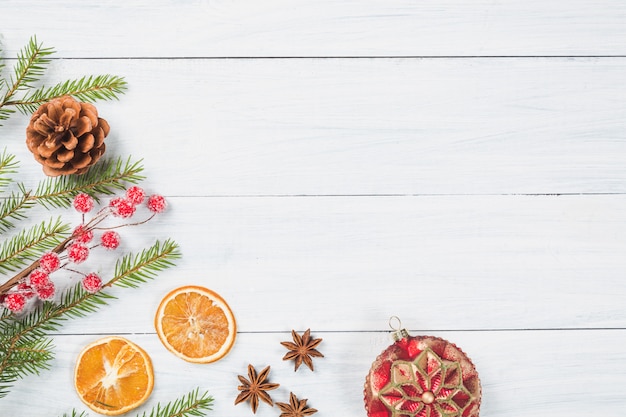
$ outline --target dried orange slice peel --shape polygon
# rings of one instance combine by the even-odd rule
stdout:
[[[208,363],[216,361],[225,356],[233,346],[236,336],[236,324],[232,311],[224,299],[214,291],[203,287],[190,285],[178,288],[167,294],[159,304],[155,317],[155,326],[158,337],[167,349],[177,356],[188,362],[199,363]]]
[[[154,376],[151,360],[147,353],[137,345],[122,337],[112,336],[100,339],[88,345],[82,350],[77,359],[74,381],[77,393],[81,400],[92,410],[100,414],[114,416],[123,414],[143,404],[151,394],[154,383]]]

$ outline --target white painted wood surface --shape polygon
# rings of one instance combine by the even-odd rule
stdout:
[[[9,396],[0,400],[0,416],[58,416],[82,406],[71,386],[74,361],[82,346],[103,335],[122,334],[145,347],[155,362],[156,387],[143,411],[199,386],[215,395],[215,410],[208,415],[251,416],[248,406],[233,406],[238,379],[248,363],[272,366],[273,379],[282,385],[273,398],[285,402],[290,389],[303,397],[324,416],[364,416],[361,387],[372,360],[388,345],[387,318],[398,314],[413,333],[437,334],[459,344],[475,360],[483,385],[482,417],[626,415],[626,280],[626,82],[626,3],[619,1],[278,1],[171,1],[131,2],[5,1],[0,4],[2,46],[6,57],[13,57],[32,34],[59,52],[46,83],[90,73],[113,73],[127,77],[130,91],[118,102],[97,105],[112,127],[108,153],[144,158],[147,189],[167,195],[171,210],[147,227],[125,231],[125,250],[142,246],[156,237],[173,237],[184,251],[179,266],[138,290],[115,291],[121,299],[85,320],[70,321],[54,339],[57,355],[51,371],[20,381]],[[159,300],[170,288],[189,283],[205,285],[223,294],[236,312],[240,332],[233,352],[219,363],[203,366],[184,363],[164,350],[153,331],[152,318]],[[309,328],[324,340],[314,374],[281,360],[289,330]],[[42,175],[23,145],[26,118],[17,116],[0,128],[2,145],[19,156],[23,181],[34,184]],[[257,416],[276,416],[279,411],[261,404]]]

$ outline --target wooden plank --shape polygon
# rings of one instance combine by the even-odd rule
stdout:
[[[412,327],[427,330],[594,328],[626,328],[626,312],[623,307],[626,285],[623,279],[626,226],[625,195],[613,196],[563,196],[559,197],[495,196],[280,198],[170,198],[170,211],[143,227],[120,229],[123,253],[150,245],[156,239],[172,238],[179,243],[183,256],[178,265],[138,290],[117,289],[112,292],[122,298],[87,320],[73,320],[64,327],[62,333],[152,332],[154,313],[162,297],[173,288],[186,284],[204,285],[222,294],[235,312],[242,332],[282,331],[290,327],[313,327],[325,331],[380,330],[381,319],[396,315],[413,321]],[[94,250],[90,263],[79,265],[83,272],[97,271],[110,278],[115,257],[103,250]]]
[[[21,22],[3,33],[5,48],[12,56],[34,32],[45,42],[57,47],[63,57],[235,57],[284,56],[395,56],[586,55],[626,55],[626,8],[622,0],[518,1],[511,0],[499,1],[483,0],[468,2],[461,0],[390,1],[362,0],[356,1],[302,0],[295,3],[285,0],[215,2],[211,1],[180,2],[173,0],[129,1],[106,5],[93,0],[81,1],[80,6],[64,1],[31,0],[3,3],[0,13],[5,22]]]
[[[100,113],[113,127],[107,142],[110,154],[145,158],[146,174],[167,195],[301,195],[591,193],[626,193],[626,101],[626,84],[622,83],[626,59],[586,59],[426,60],[404,59],[368,60],[129,60],[66,60],[54,63],[46,84],[84,74],[110,72],[128,77],[129,93],[119,102],[99,104]],[[32,182],[43,175],[23,144],[27,117],[17,116],[2,128],[10,150],[19,154],[23,176]]]
[[[621,417],[626,405],[623,388],[626,384],[626,355],[621,347],[626,341],[626,331],[592,331],[531,332],[440,332],[435,335],[455,342],[472,358],[478,369],[483,388],[481,416],[520,417],[536,417],[550,415]],[[272,366],[271,381],[282,384],[279,389],[270,393],[275,401],[285,402],[290,391],[309,400],[308,404],[319,410],[319,416],[365,416],[362,394],[365,377],[374,358],[392,342],[387,333],[327,333],[314,331],[315,335],[324,339],[319,348],[326,356],[316,360],[316,370],[313,374],[305,367],[293,373],[293,363],[281,361],[285,350],[278,342],[289,339],[289,333],[240,333],[235,346],[227,357],[217,363],[206,365],[188,364],[168,353],[153,334],[125,335],[145,349],[154,358],[155,388],[149,400],[138,412],[148,410],[157,403],[172,400],[197,387],[210,392],[215,397],[214,408],[208,415],[251,416],[248,404],[233,405],[237,392],[237,374],[244,374],[249,363],[257,367]],[[75,359],[82,347],[101,336],[55,336],[56,354],[53,370],[19,381],[11,393],[0,402],[1,415],[27,415],[31,417],[59,416],[75,407],[79,410],[85,410],[74,391],[72,375]],[[277,416],[277,409],[261,404],[256,416]]]

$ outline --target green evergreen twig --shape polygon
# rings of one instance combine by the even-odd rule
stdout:
[[[95,293],[87,292],[78,284],[65,293],[62,302],[58,304],[44,302],[41,308],[36,309],[22,318],[4,314],[0,318],[0,398],[7,395],[12,384],[18,379],[30,374],[35,374],[48,368],[52,357],[51,342],[47,334],[58,330],[66,319],[77,317],[82,317],[95,311],[109,300],[115,297],[101,290]],[[137,286],[148,278],[154,278],[157,272],[174,265],[174,261],[181,256],[178,245],[170,239],[163,242],[158,241],[135,256],[131,254],[124,258],[134,259],[131,263],[118,260],[115,270],[115,276],[103,286],[103,290],[113,286],[132,287]],[[33,351],[43,346],[48,348],[42,348],[37,356]]]
[[[10,82],[4,81],[3,83],[8,88],[4,95],[0,101],[0,120],[7,120],[15,111],[12,107],[4,107],[9,104],[15,96],[18,91],[26,90],[34,88],[34,84],[42,77],[48,64],[50,61],[49,56],[54,53],[54,48],[44,48],[42,43],[37,42],[36,36],[32,36],[29,40],[28,44],[18,53],[17,59]]]
[[[145,178],[141,173],[143,170],[142,161],[133,161],[129,158],[125,160],[119,157],[115,159],[103,159],[89,169],[86,173],[80,176],[73,176],[49,177],[41,181],[34,192],[27,190],[24,184],[18,182],[19,193],[14,192],[0,202],[0,233],[15,227],[14,220],[26,220],[28,210],[37,203],[47,208],[53,207],[58,208],[63,208],[71,206],[72,200],[76,195],[82,192],[89,194],[98,202],[101,195],[112,195],[117,190],[123,190],[130,184],[137,184]],[[13,172],[8,169],[14,169],[12,164],[7,164],[7,172]],[[6,160],[10,160],[13,155],[7,155]]]
[[[123,190],[130,184],[140,183],[145,177],[140,173],[143,171],[142,160],[133,162],[130,158],[124,159],[120,157],[114,160],[108,159],[102,160],[91,167],[84,175],[71,175],[56,177],[49,177],[39,183],[31,198],[38,203],[47,208],[55,207],[59,208],[71,206],[73,197],[82,192],[89,194],[99,203],[99,195],[112,195],[117,190]]]
[[[80,415],[77,410],[72,410],[71,414],[64,413],[62,417],[86,417],[89,415],[85,412],[80,412]]]
[[[26,211],[34,206],[34,201],[30,197],[30,193],[23,189],[19,194],[15,193],[11,193],[8,197],[4,198],[0,204],[0,232],[4,232],[13,228],[15,225],[13,221],[26,219]]]
[[[0,154],[0,191],[12,182],[13,182],[13,177],[9,174],[16,174],[18,165],[14,155],[7,153],[6,147]]]
[[[172,402],[165,404],[166,405],[157,404],[149,414],[146,412],[136,417],[181,417],[204,416],[206,415],[205,411],[210,411],[212,408],[213,398],[206,392],[200,394],[197,388],[195,390],[190,392],[186,395]]]
[[[55,53],[54,48],[45,48],[34,36],[29,39],[28,44],[18,53],[17,60],[10,81],[0,77],[0,121],[8,119],[17,110],[24,114],[29,114],[33,112],[42,104],[53,99],[66,95],[70,95],[80,101],[89,102],[118,99],[120,94],[124,94],[127,88],[127,84],[123,77],[108,74],[84,76],[78,79],[68,80],[60,82],[51,87],[42,86],[36,87],[36,84],[44,74],[47,66],[51,60],[49,56]],[[0,74],[4,63],[0,57]],[[22,97],[17,97],[17,92],[24,92]],[[6,88],[6,92],[2,93]]]
[[[180,398],[163,405],[160,403],[153,407],[149,415],[146,411],[136,417],[201,417],[206,415],[206,411],[211,411],[214,399],[206,392],[200,393],[198,388],[192,391]],[[65,414],[61,417],[87,417],[85,413],[77,414],[77,410],[73,410],[71,415]]]
[[[58,219],[50,219],[33,226],[29,229],[24,229],[4,242],[0,246],[0,272],[8,272],[15,271],[24,267],[38,259],[43,252],[50,250],[58,245],[68,237],[70,226],[62,223],[60,216]]]
[[[98,100],[108,100],[119,99],[118,95],[123,93],[127,89],[127,84],[123,77],[106,74],[96,76],[92,75],[83,77],[75,80],[69,80],[59,83],[52,87],[41,87],[26,95],[20,100],[6,103],[15,106],[24,114],[29,114],[33,112],[43,103],[66,95],[70,95],[83,102],[94,102]]]

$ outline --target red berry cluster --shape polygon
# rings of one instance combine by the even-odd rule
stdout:
[[[102,247],[108,250],[114,250],[119,247],[121,239],[120,234],[114,230],[123,227],[143,224],[153,218],[156,214],[164,211],[166,207],[166,201],[161,195],[153,195],[148,197],[146,205],[150,213],[149,217],[141,221],[133,223],[124,223],[113,226],[104,226],[103,221],[110,216],[126,219],[130,218],[136,213],[137,209],[146,199],[145,191],[136,185],[127,189],[124,197],[114,197],[106,207],[101,208],[89,221],[85,222],[85,215],[93,209],[95,204],[93,197],[85,193],[77,194],[73,200],[73,208],[82,215],[82,222],[74,230],[71,236],[61,245],[54,250],[43,254],[30,268],[31,270],[26,277],[20,279],[14,287],[7,293],[0,296],[1,305],[13,312],[22,312],[30,299],[49,300],[54,298],[56,291],[55,283],[51,280],[50,275],[55,272],[61,270],[80,275],[82,287],[87,292],[94,293],[98,291],[105,285],[101,277],[95,272],[84,273],[76,269],[74,265],[80,264],[87,260],[92,250],[98,247]],[[93,243],[95,234],[101,232],[97,243]]]

